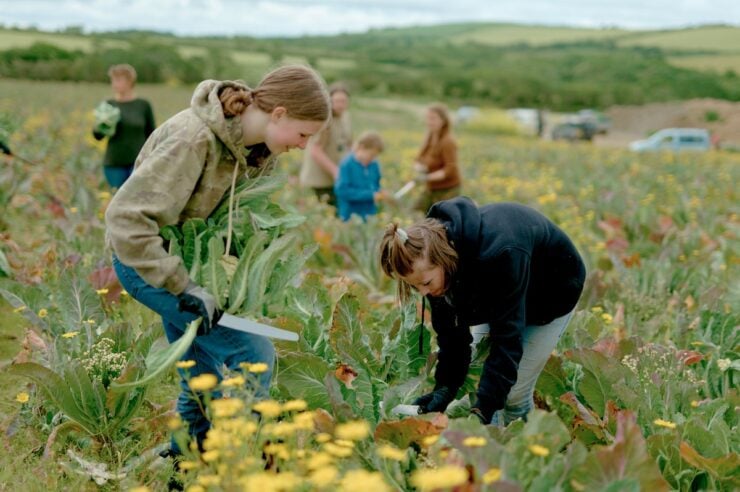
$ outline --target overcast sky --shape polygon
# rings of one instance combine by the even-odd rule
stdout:
[[[52,30],[72,25],[84,27],[87,32],[136,28],[171,32],[181,35],[203,35],[297,36],[307,34],[333,34],[343,32],[363,32],[370,28],[424,25],[465,21],[486,21],[594,27],[614,26],[630,28],[669,28],[711,23],[740,24],[740,0],[263,0],[0,0],[0,23],[9,26],[35,26],[41,29]]]

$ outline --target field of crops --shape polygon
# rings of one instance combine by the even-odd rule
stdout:
[[[728,153],[638,155],[584,145],[558,144],[461,128],[458,132],[465,193],[479,202],[516,201],[537,208],[558,223],[573,239],[588,264],[587,286],[575,316],[537,384],[537,411],[502,430],[467,419],[468,393],[474,390],[485,352],[476,356],[465,385],[447,413],[400,419],[388,411],[399,403],[409,403],[432,385],[435,342],[428,331],[423,356],[418,351],[419,322],[416,306],[399,307],[394,301],[394,285],[378,271],[376,249],[384,225],[394,217],[407,224],[417,218],[405,203],[386,205],[379,216],[366,224],[338,222],[330,210],[294,186],[300,154],[282,158],[275,177],[245,190],[237,212],[239,252],[248,250],[255,237],[286,249],[249,270],[264,281],[253,287],[245,274],[245,308],[302,335],[298,343],[278,342],[278,363],[269,401],[255,402],[247,388],[262,368],[252,364],[218,382],[206,377],[191,378],[191,388],[222,393],[205,403],[214,426],[203,452],[191,451],[181,465],[186,491],[348,490],[538,490],[736,490],[740,487],[738,415],[740,271],[740,155]],[[108,94],[108,86],[12,82],[0,81],[0,113],[14,132],[8,143],[24,160],[0,161],[0,293],[2,378],[0,382],[0,429],[5,453],[0,458],[0,490],[164,490],[173,469],[155,454],[182,425],[173,412],[178,380],[156,316],[121,292],[104,247],[103,211],[112,196],[102,183],[101,146],[91,138],[92,106]],[[358,98],[353,109],[357,129],[376,128],[388,143],[381,157],[385,186],[393,191],[414,175],[410,165],[424,133],[417,108],[405,102]],[[229,279],[211,254],[219,253],[220,224],[215,220],[180,239],[192,273],[207,282],[227,282],[231,293],[238,291],[239,266]],[[142,86],[140,93],[152,101],[159,122],[188,104],[189,89]],[[194,241],[202,245],[200,256],[186,253]]]

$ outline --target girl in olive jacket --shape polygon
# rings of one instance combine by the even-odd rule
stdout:
[[[268,157],[296,148],[304,148],[309,137],[322,129],[330,115],[329,97],[324,83],[314,71],[302,66],[285,66],[268,73],[254,90],[241,82],[204,80],[195,90],[190,107],[169,119],[149,137],[137,159],[134,172],[114,196],[106,212],[107,239],[114,252],[113,265],[124,288],[136,299],[161,315],[168,340],[172,342],[180,337],[189,323],[198,317],[203,318],[198,334],[183,360],[195,360],[195,366],[189,369],[190,377],[210,372],[220,378],[222,365],[237,370],[241,362],[265,362],[269,369],[261,375],[258,394],[266,394],[274,363],[274,348],[267,338],[214,326],[215,299],[204,289],[192,281],[180,257],[169,254],[159,233],[162,227],[182,223],[190,217],[207,218],[228,192],[232,198],[237,181],[265,171]],[[190,434],[201,444],[210,425],[199,404],[183,378],[177,409],[183,420],[188,423]],[[177,454],[181,449],[173,442],[172,453]]]

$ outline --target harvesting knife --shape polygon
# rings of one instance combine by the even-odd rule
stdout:
[[[393,195],[395,199],[399,199],[405,195],[415,186],[415,182],[413,180],[408,182],[405,185],[397,191]]]
[[[251,320],[224,313],[216,324],[236,330],[248,333],[260,335],[272,338],[293,341],[298,341],[299,337],[297,333],[277,328]]]
[[[420,407],[417,405],[399,404],[392,409],[392,413],[394,414],[406,416],[415,416],[421,414]]]

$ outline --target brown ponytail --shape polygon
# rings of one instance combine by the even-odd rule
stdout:
[[[219,100],[223,108],[223,113],[226,118],[230,118],[236,116],[241,115],[252,102],[253,100],[252,95],[250,90],[246,90],[242,88],[233,86],[224,86],[219,92]]]
[[[411,286],[400,278],[412,273],[414,263],[420,259],[426,259],[430,265],[442,267],[445,273],[445,278],[447,282],[457,271],[458,254],[448,241],[445,227],[437,220],[428,218],[407,228],[403,229],[396,223],[392,223],[387,226],[380,244],[380,264],[383,271],[388,277],[398,280],[398,296],[401,302],[405,302],[411,297]]]

